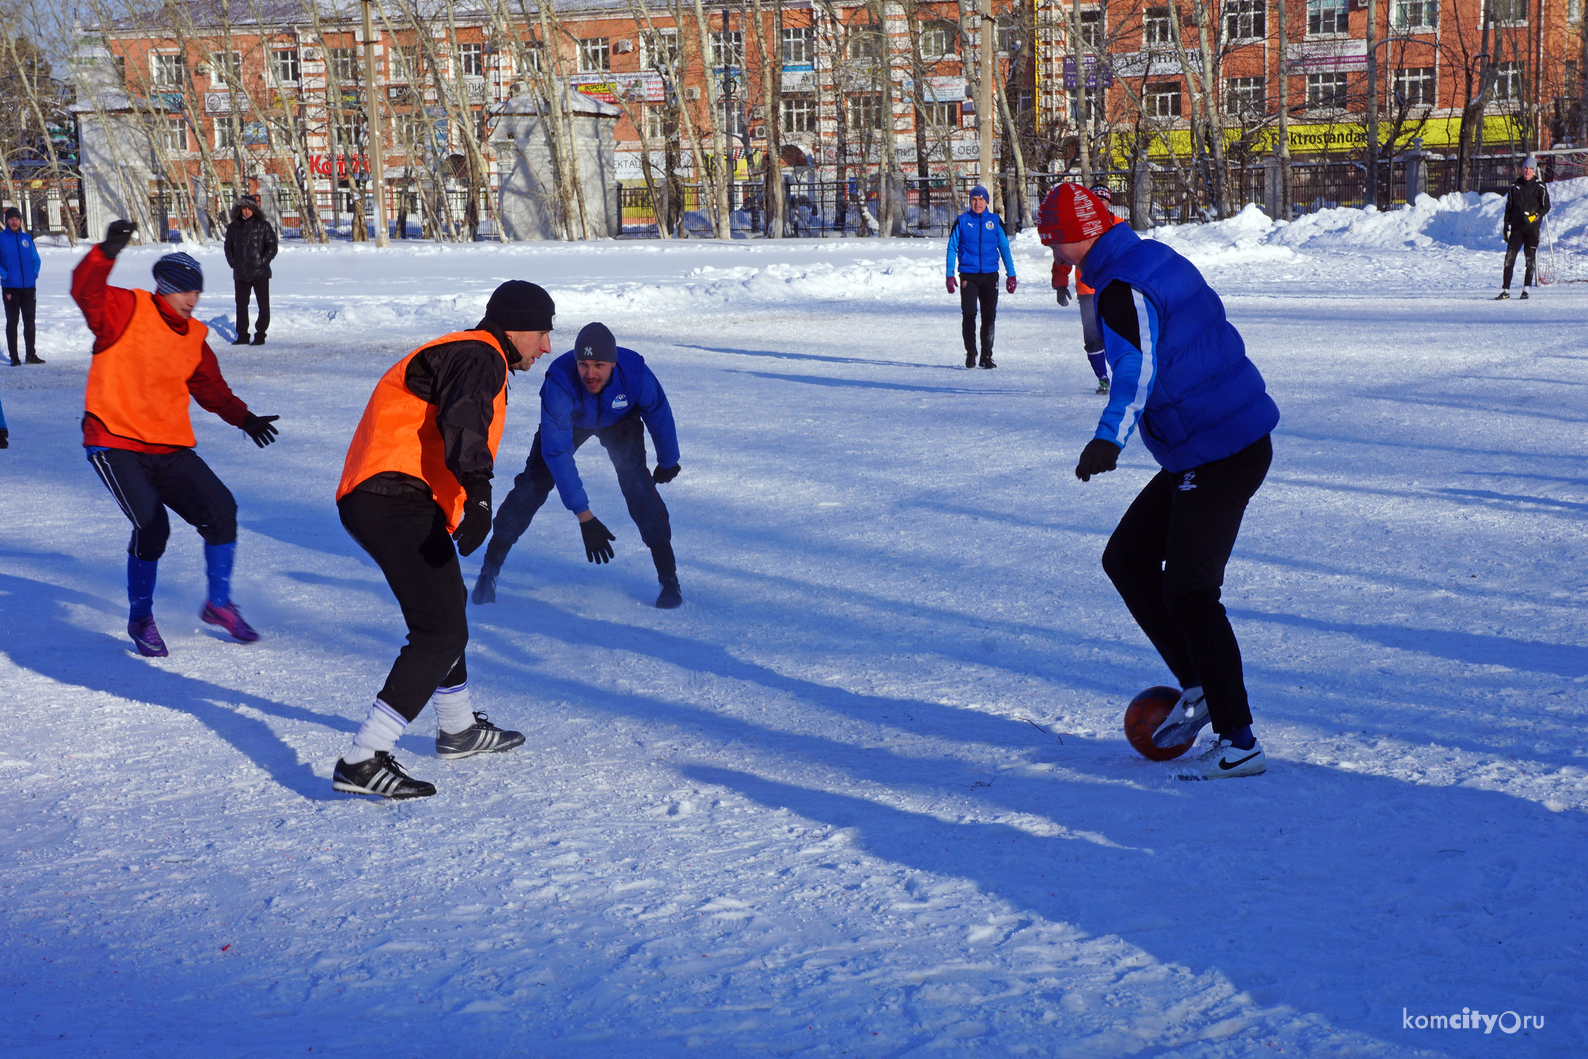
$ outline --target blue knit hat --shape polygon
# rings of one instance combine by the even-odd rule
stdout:
[[[158,294],[203,290],[203,275],[201,266],[193,257],[181,252],[173,252],[158,259],[152,267]]]
[[[970,197],[980,197],[985,201],[990,203],[990,196],[988,190],[983,186],[978,184],[971,189],[969,193]]]

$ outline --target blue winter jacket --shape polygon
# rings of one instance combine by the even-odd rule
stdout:
[[[0,226],[0,286],[11,288],[35,288],[41,265],[41,260],[30,234],[25,231],[12,232],[9,225]]]
[[[1099,238],[1085,259],[1086,276],[1101,300],[1108,286],[1118,280],[1129,285],[1136,308],[1140,347],[1110,329],[1100,315],[1099,324],[1113,376],[1109,402],[1094,436],[1123,447],[1139,422],[1144,444],[1163,468],[1176,473],[1233,455],[1274,430],[1280,415],[1256,366],[1247,358],[1242,338],[1226,318],[1223,304],[1192,263],[1162,243],[1141,239],[1128,225],[1117,224]]]
[[[570,351],[553,360],[541,388],[540,448],[565,507],[578,514],[591,506],[574,462],[574,431],[607,428],[636,413],[640,415],[651,436],[659,468],[679,464],[679,450],[672,410],[659,381],[638,353],[623,347],[616,347],[617,360],[610,381],[599,395],[588,393],[578,374],[576,352]]]
[[[1000,217],[988,208],[978,215],[968,210],[961,214],[950,233],[946,261],[946,275],[951,276],[955,274],[957,257],[960,273],[998,273],[1000,256],[1010,277],[1017,275]]]

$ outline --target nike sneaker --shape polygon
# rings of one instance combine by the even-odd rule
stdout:
[[[1098,394],[1109,394],[1109,379],[1106,377],[1099,377],[1095,392]]]
[[[475,586],[471,595],[472,602],[477,605],[492,603],[496,601],[495,591],[499,568],[484,564],[481,569]]]
[[[1495,298],[1494,300],[1507,300],[1511,297],[1507,290],[1502,290]]]
[[[522,745],[525,741],[524,734],[514,731],[502,730],[490,722],[484,713],[474,712],[475,724],[462,732],[454,733],[438,731],[436,739],[436,753],[438,758],[445,760],[461,759],[478,754],[508,751]]]
[[[333,790],[344,792],[383,797],[397,800],[436,795],[434,784],[410,777],[388,752],[380,751],[366,761],[351,765],[339,759],[333,774]]]
[[[1519,296],[1519,300],[1529,300],[1529,292],[1525,289],[1521,291]]]
[[[1161,724],[1154,732],[1152,738],[1153,745],[1162,748],[1176,747],[1193,741],[1202,728],[1209,723],[1210,717],[1201,686],[1194,686],[1184,690],[1181,697]]]
[[[222,607],[217,607],[207,600],[200,614],[202,622],[220,626],[237,641],[243,643],[252,643],[260,638],[258,633],[244,620],[235,604],[229,601]]]
[[[1192,781],[1248,777],[1266,772],[1266,758],[1260,743],[1255,742],[1249,750],[1238,749],[1228,739],[1220,738],[1212,747],[1175,773],[1175,778]]]
[[[169,653],[152,615],[128,621],[128,632],[139,654],[145,657],[167,657]]]

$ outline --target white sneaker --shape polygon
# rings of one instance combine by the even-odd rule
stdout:
[[[1247,750],[1239,750],[1227,739],[1221,737],[1210,749],[1175,773],[1175,778],[1182,780],[1210,780],[1226,778],[1239,778],[1261,774],[1266,771],[1266,757],[1259,741]]]
[[[1202,728],[1209,723],[1210,717],[1201,686],[1193,686],[1184,690],[1182,695],[1163,722],[1153,733],[1152,740],[1154,746],[1161,748],[1175,747],[1193,741]]]

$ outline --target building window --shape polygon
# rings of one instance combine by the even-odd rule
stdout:
[[[1095,50],[1102,51],[1104,42],[1102,12],[1098,9],[1094,8],[1089,10],[1082,10],[1080,17],[1081,25],[1081,38],[1086,45]],[[1242,0],[1232,0],[1232,2],[1242,2]],[[1263,0],[1254,0],[1254,2],[1263,2]]]
[[[484,47],[481,42],[460,43],[458,53],[461,72],[464,77],[475,78],[482,78],[485,72],[484,67]]]
[[[809,27],[784,27],[781,32],[782,61],[785,65],[806,66],[813,64],[815,51],[813,29]]]
[[[610,47],[608,38],[587,38],[577,40],[578,58],[578,69],[581,73],[604,72],[610,71]]]
[[[850,128],[858,130],[876,130],[882,128],[882,104],[881,95],[870,93],[851,96],[847,98]]]
[[[1308,35],[1334,35],[1348,33],[1348,11],[1347,0],[1308,0]]]
[[[355,48],[329,48],[331,74],[338,85],[357,85],[361,78],[360,74],[359,49]]]
[[[1392,25],[1398,29],[1413,31],[1433,30],[1437,27],[1438,0],[1395,0],[1392,9]]]
[[[738,30],[725,32],[717,31],[711,34],[712,65],[716,68],[737,68],[743,65],[743,32]]]
[[[808,97],[784,97],[781,102],[782,127],[784,132],[813,133],[817,130],[816,104],[814,100]]]
[[[232,125],[228,118],[218,118],[214,120],[215,130],[214,142],[217,150],[231,150],[234,144],[234,139]]]
[[[848,40],[848,55],[851,60],[860,61],[878,60],[882,54],[882,35],[876,31],[857,26],[851,28]]]
[[[960,124],[959,104],[951,101],[947,102],[925,102],[922,107],[922,120],[928,127],[937,128],[956,128]]]
[[[1436,88],[1436,75],[1434,66],[1395,70],[1393,83],[1394,100],[1397,104],[1405,106],[1435,106]]]
[[[272,52],[272,71],[277,84],[295,84],[300,80],[301,76],[299,50],[294,48],[276,50]]]
[[[944,22],[932,22],[923,27],[920,33],[919,45],[922,56],[929,59],[939,59],[954,52],[957,39],[957,30],[952,24]]]
[[[1266,83],[1264,77],[1241,77],[1226,79],[1225,109],[1229,113],[1249,118],[1263,116],[1266,112]]]
[[[1497,74],[1494,97],[1496,101],[1516,101],[1522,98],[1523,70],[1521,62],[1510,61],[1497,64]]]
[[[664,71],[670,69],[670,64],[677,59],[679,52],[677,28],[664,28],[656,30],[654,34],[648,31],[643,32],[640,39],[641,69]]]
[[[1165,7],[1148,8],[1143,19],[1143,46],[1147,48],[1173,47],[1173,33],[1169,9]]]
[[[1568,0],[1567,7],[1567,20],[1574,23],[1582,21],[1583,17],[1583,0]]]
[[[1225,30],[1226,38],[1231,40],[1244,39],[1260,39],[1266,36],[1266,0],[1228,0],[1225,9]]]
[[[420,80],[421,64],[422,60],[419,45],[397,45],[388,54],[388,76],[393,80],[406,82]]]
[[[1529,0],[1490,0],[1490,10],[1494,21],[1505,24],[1526,24],[1528,17]]]
[[[216,87],[225,87],[241,84],[242,68],[241,52],[231,51],[218,53],[211,56],[211,82]]]
[[[1143,99],[1148,116],[1158,118],[1177,118],[1181,116],[1181,86],[1177,81],[1147,85],[1143,94]]]
[[[184,117],[168,117],[163,128],[163,146],[167,152],[186,152],[188,148],[187,126]]]
[[[157,53],[152,56],[153,68],[153,79],[156,85],[181,88],[188,83],[186,59],[183,54]]]
[[[1319,109],[1340,109],[1346,107],[1348,74],[1341,72],[1307,74],[1307,106]]]

